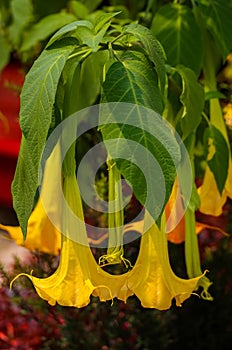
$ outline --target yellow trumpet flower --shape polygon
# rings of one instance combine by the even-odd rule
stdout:
[[[226,203],[227,197],[232,198],[232,162],[230,161],[229,165],[228,174],[224,189],[221,196],[218,190],[216,182],[213,174],[207,165],[202,185],[199,187],[198,191],[200,198],[201,202],[200,211],[205,214],[216,216],[218,216],[222,214],[224,204]]]
[[[15,277],[17,278],[22,275],[26,275],[33,283],[36,290],[40,297],[46,300],[53,306],[56,302],[64,306],[69,306],[82,307],[87,305],[90,301],[90,296],[94,290],[95,296],[99,296],[101,301],[112,300],[115,296],[125,301],[128,296],[134,294],[126,289],[121,290],[126,280],[126,276],[112,276],[101,269],[95,260],[88,244],[84,221],[82,205],[79,191],[75,175],[71,175],[64,179],[64,193],[68,205],[79,220],[79,227],[77,228],[73,220],[72,212],[66,207],[64,209],[64,215],[61,256],[59,266],[55,273],[47,278],[42,279],[26,274],[21,274]],[[70,239],[70,230],[76,232],[78,242]],[[82,243],[79,243],[80,239]]]
[[[172,270],[170,265],[168,253],[167,240],[165,229],[165,217],[163,216],[161,227],[161,231],[154,222],[148,230],[142,237],[139,255],[135,266],[129,278],[129,287],[140,300],[143,307],[152,308],[156,308],[160,310],[164,310],[170,308],[173,299],[177,300],[175,305],[180,306],[190,296],[197,287],[198,282],[203,275],[190,279],[183,279],[176,276]],[[146,213],[145,222],[145,228],[146,226],[146,220],[152,220]]]
[[[59,145],[57,144],[47,161],[45,166],[43,179],[40,196],[33,211],[32,212],[28,222],[27,233],[25,241],[23,235],[21,228],[18,226],[7,226],[0,224],[0,229],[7,231],[11,238],[19,245],[21,245],[31,250],[37,250],[46,253],[57,255],[59,254],[61,243],[61,235],[59,229],[54,226],[49,217],[55,216],[57,217],[61,217],[61,212],[60,199],[53,196],[56,195],[56,190],[57,182],[61,179],[55,179],[51,174],[53,170],[60,162],[60,154]],[[43,204],[46,200],[46,208],[49,208],[49,212],[45,212]],[[44,199],[42,203],[41,197]]]

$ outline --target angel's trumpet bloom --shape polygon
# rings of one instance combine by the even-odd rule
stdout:
[[[199,276],[188,280],[177,277],[172,270],[170,265],[168,253],[167,240],[165,229],[165,223],[161,224],[161,231],[154,222],[142,237],[140,252],[135,266],[130,275],[128,286],[136,295],[141,300],[142,306],[150,308],[155,308],[162,310],[170,308],[173,299],[176,299],[176,306],[181,306],[182,302],[186,300],[192,293],[196,289],[198,282],[202,276],[202,274]],[[148,215],[146,214],[145,221],[145,226]],[[148,220],[152,220],[150,217]]]
[[[128,296],[134,294],[125,288],[121,291],[122,286],[125,284],[126,276],[113,276],[107,273],[100,268],[94,258],[88,244],[84,221],[82,205],[79,191],[75,176],[75,174],[64,178],[64,193],[68,206],[71,208],[72,212],[66,207],[64,208],[63,221],[62,245],[60,262],[58,268],[54,274],[44,279],[37,278],[32,275],[20,274],[17,278],[21,275],[25,275],[32,281],[37,292],[41,297],[53,305],[57,302],[61,305],[68,306],[82,307],[87,305],[90,300],[90,296],[94,290],[96,295],[103,301],[110,300],[116,297],[125,301]],[[72,211],[79,219],[79,227],[75,227],[76,223],[73,219]],[[71,231],[76,233],[77,241],[70,239]]]
[[[27,233],[25,241],[23,235],[21,228],[18,226],[7,226],[0,224],[0,229],[7,231],[11,238],[19,245],[21,245],[31,250],[37,250],[42,252],[56,255],[59,253],[61,244],[61,236],[58,228],[54,226],[49,217],[55,216],[60,218],[61,212],[60,199],[58,198],[54,199],[54,193],[56,193],[56,188],[58,179],[51,175],[54,167],[60,164],[60,152],[58,144],[54,149],[47,161],[45,167],[40,196],[33,211],[32,212],[28,222]],[[49,212],[45,212],[43,204],[46,200],[46,208],[49,208]],[[42,203],[41,197],[44,199]]]
[[[221,195],[218,190],[216,182],[213,174],[207,165],[207,167],[205,172],[204,179],[202,184],[198,190],[201,202],[200,211],[205,214],[216,216],[218,216],[222,214],[224,204],[226,203],[227,197],[232,198],[232,160],[229,164],[228,174],[224,189]]]

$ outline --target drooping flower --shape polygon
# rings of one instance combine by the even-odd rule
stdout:
[[[19,245],[21,245],[31,250],[37,250],[42,252],[56,255],[59,253],[61,244],[61,235],[59,229],[51,222],[50,217],[54,216],[59,217],[61,216],[61,207],[59,198],[54,199],[54,194],[56,194],[57,181],[61,181],[51,176],[54,167],[56,167],[60,162],[60,152],[58,144],[52,152],[45,165],[44,174],[40,196],[33,211],[32,212],[28,222],[27,233],[25,241],[23,235],[21,228],[18,226],[7,226],[0,224],[0,229],[7,231],[12,239]],[[46,213],[43,204],[46,200],[46,209],[50,208]],[[41,197],[44,199],[42,203]]]
[[[181,196],[181,191],[179,191],[177,178],[173,187],[171,195],[167,204],[165,208],[165,214],[167,215],[167,219],[168,225],[171,229],[167,235],[168,240],[176,244],[184,242],[185,246],[185,259],[188,277],[193,278],[202,274],[200,261],[199,250],[197,235],[205,228],[215,228],[207,224],[201,223],[196,222],[195,216],[196,204],[192,203],[184,210],[183,204]],[[213,299],[208,291],[208,290],[212,283],[205,275],[199,279],[197,289],[202,287],[201,297],[208,300],[212,300]]]
[[[136,264],[133,269],[129,278],[129,287],[141,301],[143,307],[156,308],[162,310],[170,308],[173,299],[177,300],[175,305],[180,306],[192,293],[196,289],[198,282],[201,278],[202,274],[197,277],[190,279],[183,279],[176,276],[172,270],[170,265],[168,253],[167,240],[165,229],[165,221],[163,219],[160,230],[154,221],[147,232],[142,235],[141,244],[139,255]],[[145,219],[145,228],[146,226],[146,220],[152,220],[147,213]]]
[[[64,306],[69,306],[82,307],[87,305],[90,301],[90,296],[94,290],[96,296],[99,296],[101,301],[112,300],[115,296],[125,301],[128,296],[134,294],[127,289],[121,291],[122,286],[125,284],[126,276],[112,276],[101,269],[95,260],[88,244],[84,221],[82,205],[75,174],[64,178],[64,194],[68,205],[76,216],[79,218],[79,227],[76,227],[76,220],[74,223],[72,213],[65,206],[63,216],[62,245],[60,261],[58,268],[54,274],[46,278],[42,279],[30,275],[22,274],[18,275],[26,275],[33,283],[36,290],[40,297],[46,300],[53,306],[56,302]],[[70,239],[71,231],[76,233],[76,241]]]
[[[54,226],[45,212],[42,203],[40,199],[39,199],[34,210],[31,215],[28,222],[27,235],[24,241],[22,230],[19,226],[7,226],[0,224],[0,229],[7,231],[12,239],[19,245],[23,246],[31,250],[37,250],[46,253],[54,255],[58,255],[60,248],[60,233]]]
[[[207,164],[206,166],[205,173],[202,185],[198,189],[201,203],[199,210],[204,214],[218,216],[222,213],[224,204],[225,204],[227,197],[232,198],[232,171],[231,148],[229,140],[225,121],[222,110],[221,104],[219,98],[211,98],[209,101],[209,119],[210,125],[212,125],[219,130],[221,134],[224,138],[228,146],[229,152],[229,166],[226,181],[221,195],[218,190],[214,176]],[[222,79],[223,74],[217,77],[218,63],[214,58],[217,50],[215,43],[209,33],[205,33],[207,40],[205,40],[205,44],[207,47],[205,54],[203,65],[203,72],[205,92],[208,93],[217,91],[218,78]]]
[[[213,174],[207,165],[205,173],[203,182],[201,186],[199,187],[198,192],[200,197],[201,203],[199,210],[203,213],[209,215],[218,216],[222,214],[224,204],[226,203],[227,197],[232,198],[232,161],[230,161],[229,166],[227,179],[222,194],[219,193],[215,179]]]

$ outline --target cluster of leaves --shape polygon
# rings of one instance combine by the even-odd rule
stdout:
[[[139,2],[133,1],[126,1],[126,5],[121,1],[113,0],[109,1],[97,0],[51,0],[48,2],[42,2],[39,0],[2,0],[0,6],[0,43],[2,50],[0,58],[0,71],[9,61],[12,54],[26,64],[30,65],[43,49],[51,35],[63,26],[76,20],[84,20],[90,18],[92,13],[101,5],[107,5],[110,11],[124,11],[123,17],[127,22],[127,18],[134,18],[145,7],[145,1]],[[143,16],[143,12],[141,12],[140,16]]]
[[[52,0],[48,2],[43,2],[36,0],[2,0],[0,6],[0,40],[2,51],[0,61],[0,70],[9,62],[11,54],[20,59],[21,61],[30,65],[40,53],[51,35],[63,26],[77,19],[83,19],[92,11],[97,7],[100,2],[99,0],[93,1],[85,1],[85,5],[80,1],[57,0]]]
[[[210,1],[198,0],[184,3],[160,2],[149,1],[138,6],[134,1],[114,1],[107,3],[93,2],[93,6],[89,9],[89,2],[75,2],[76,13],[81,13],[80,6],[88,9],[82,20],[73,21],[57,31],[48,42],[45,48],[28,73],[21,96],[20,122],[23,134],[21,149],[13,187],[14,204],[21,226],[25,234],[28,219],[34,204],[34,198],[38,184],[38,170],[42,152],[49,133],[62,120],[74,112],[99,102],[125,102],[145,106],[164,116],[175,127],[188,149],[190,158],[194,157],[194,144],[198,144],[198,154],[208,165],[213,173],[220,193],[224,187],[228,171],[230,150],[221,130],[221,123],[214,120],[209,111],[209,101],[221,96],[216,90],[216,74],[231,48],[232,36],[230,28],[230,20],[232,12],[232,2]],[[180,148],[173,135],[162,130],[159,142],[151,134],[158,124],[153,120],[145,120],[138,111],[135,122],[138,128],[123,123],[119,125],[111,124],[100,129],[104,140],[110,137],[130,139],[144,146],[159,161],[165,181],[166,193],[164,206],[169,197],[176,174],[174,167],[180,163]],[[131,184],[137,199],[144,206],[146,197],[146,183],[142,171],[131,162],[121,160],[122,149],[118,148],[117,166],[121,173]],[[149,208],[162,208],[157,196],[150,196]],[[132,21],[127,14],[132,7],[138,11],[132,16],[140,18],[141,24]],[[32,30],[24,39],[34,45],[38,38]],[[152,180],[154,176],[151,168],[147,167],[147,177]],[[58,23],[43,39],[47,38],[62,24]],[[159,194],[159,185],[153,181],[152,186]],[[215,152],[213,157],[208,157],[212,144]],[[123,5],[122,13],[112,11]],[[204,171],[201,167],[196,166],[201,176]]]
[[[217,249],[207,249],[204,264],[209,267],[214,280],[218,282],[213,285],[214,303],[207,303],[194,296],[186,302],[183,308],[174,307],[167,311],[161,311],[141,308],[138,300],[134,297],[129,298],[127,304],[115,300],[112,306],[110,302],[103,304],[93,297],[92,303],[85,308],[79,309],[68,307],[51,307],[45,301],[41,300],[31,288],[27,279],[20,279],[11,292],[7,287],[11,278],[20,271],[34,269],[35,274],[45,277],[57,264],[57,258],[42,254],[35,254],[32,261],[27,265],[16,262],[15,268],[11,275],[1,268],[1,274],[4,282],[0,294],[0,349],[22,350],[37,349],[83,349],[122,350],[126,347],[135,350],[151,350],[155,347],[165,349],[184,348],[188,342],[190,349],[202,349],[209,348],[213,350],[221,347],[228,349],[232,340],[231,330],[232,324],[231,311],[231,264],[232,260],[231,245],[231,238],[221,238],[217,243],[212,239],[212,235],[208,232],[203,235],[211,241],[212,245],[217,245]],[[179,253],[174,249],[182,249],[181,246],[171,245],[170,249],[174,248],[172,259],[179,259]]]

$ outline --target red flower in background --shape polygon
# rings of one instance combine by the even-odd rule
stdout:
[[[1,164],[0,177],[0,204],[6,206],[12,206],[11,185],[13,178],[20,145],[21,135],[21,131],[19,126],[20,92],[24,81],[25,75],[23,72],[22,68],[18,63],[12,62],[3,69],[0,78],[0,160]]]

